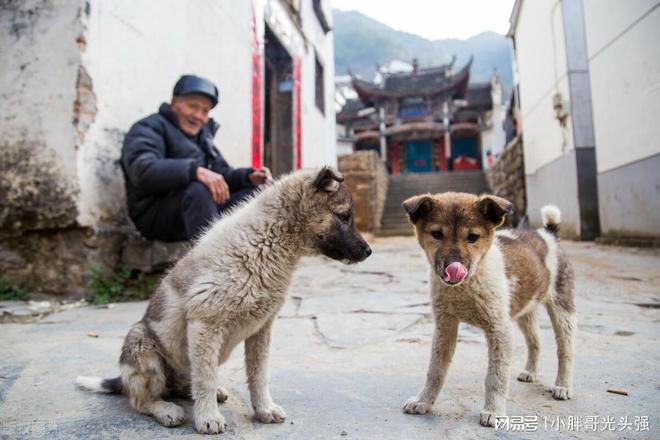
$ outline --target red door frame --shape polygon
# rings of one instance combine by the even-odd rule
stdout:
[[[253,4],[252,13],[253,11],[252,24],[252,47],[253,51],[252,56],[252,167],[259,168],[263,166],[263,78],[264,74],[263,69],[263,54],[261,50],[260,39],[258,33],[256,12]]]
[[[389,155],[389,159],[391,174],[394,175],[400,175],[400,170],[399,151],[400,145],[397,140],[392,140],[390,144],[388,149]]]
[[[293,79],[294,85],[293,95],[294,103],[293,101],[294,145],[294,169],[300,169],[302,165],[302,138],[301,109],[301,60],[300,56],[295,56],[293,62]]]
[[[447,164],[445,148],[444,136],[440,136],[438,139],[439,157],[439,166],[440,170],[445,171],[447,171]]]

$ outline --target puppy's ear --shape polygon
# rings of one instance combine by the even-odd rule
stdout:
[[[408,215],[411,223],[415,224],[419,220],[429,214],[433,209],[434,202],[431,196],[427,194],[428,195],[422,195],[414,196],[408,199],[403,202],[402,206]]]
[[[495,225],[495,227],[502,225],[507,214],[511,214],[513,211],[513,207],[512,203],[505,199],[494,195],[482,195],[477,202],[477,209],[487,220]]]
[[[319,172],[315,179],[314,178],[313,187],[318,191],[333,192],[339,190],[339,184],[344,181],[344,177],[339,171],[332,167],[328,166],[324,166]]]

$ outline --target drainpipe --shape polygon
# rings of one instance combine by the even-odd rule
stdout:
[[[566,50],[567,72],[570,96],[570,102],[574,144],[575,152],[580,223],[580,235],[583,240],[592,240],[600,235],[600,231],[596,153],[588,55],[583,4],[583,0],[561,0],[562,14]]]

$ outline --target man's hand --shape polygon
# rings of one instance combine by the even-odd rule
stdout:
[[[258,186],[268,184],[272,181],[272,176],[270,170],[265,167],[257,169],[248,176],[249,180],[251,181],[253,185]]]
[[[204,184],[210,191],[214,201],[218,204],[226,203],[230,196],[229,188],[223,176],[203,167],[197,167],[196,174],[197,180]]]

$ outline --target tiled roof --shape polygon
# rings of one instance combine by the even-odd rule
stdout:
[[[372,105],[374,100],[380,99],[398,98],[408,96],[430,96],[442,93],[449,93],[456,98],[463,98],[469,79],[470,69],[472,62],[472,57],[467,64],[459,71],[454,74],[449,74],[446,68],[437,68],[423,69],[416,72],[395,74],[386,76],[383,84],[376,84],[353,77],[353,85],[360,98],[365,105]]]
[[[491,83],[469,84],[466,94],[466,100],[470,108],[477,108],[486,110],[490,110],[493,105],[491,93]]]
[[[337,118],[343,118],[341,119],[356,117],[358,113],[361,109],[365,108],[364,104],[358,99],[350,99],[344,105],[339,113],[337,113]]]

